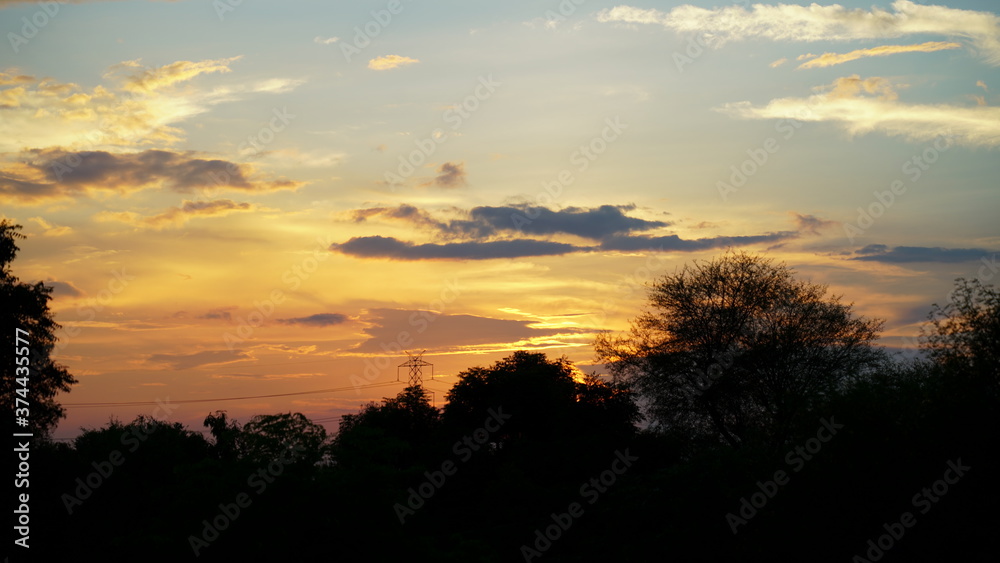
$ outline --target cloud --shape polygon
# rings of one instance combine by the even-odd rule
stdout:
[[[671,223],[629,217],[623,213],[636,207],[607,205],[592,209],[568,208],[558,211],[521,205],[498,207],[477,207],[467,212],[468,219],[438,220],[425,211],[405,204],[395,208],[382,207],[357,210],[352,215],[356,222],[363,222],[373,217],[387,217],[425,227],[438,234],[473,239],[456,242],[418,244],[390,237],[378,236],[355,237],[344,243],[331,244],[329,250],[354,257],[399,260],[471,260],[561,255],[597,251],[633,252],[638,251],[669,251],[690,252],[722,247],[780,243],[807,234],[818,234],[818,230],[837,224],[811,215],[791,214],[798,230],[773,232],[759,235],[720,236],[697,239],[683,239],[676,234],[661,236],[631,234],[667,226]],[[520,235],[543,235],[570,234],[600,242],[598,246],[586,246],[526,238],[507,240],[489,240],[494,237],[516,232]]]
[[[681,239],[678,235],[656,236],[614,236],[603,240],[600,246],[601,250],[607,250],[628,252],[653,250],[691,252],[718,248],[742,246],[764,243],[774,243],[796,238],[801,234],[795,231],[783,231],[761,235],[721,236],[698,239]]]
[[[214,308],[208,311],[204,314],[196,317],[200,319],[232,321],[232,316],[231,311],[236,310],[238,307],[232,306]],[[176,316],[181,314],[179,313],[174,315]],[[182,314],[180,318],[184,318]]]
[[[78,288],[71,282],[57,281],[51,278],[44,281],[44,285],[53,288],[53,295],[55,298],[70,297],[79,297],[83,295],[83,291]]]
[[[801,233],[807,233],[816,235],[820,234],[819,230],[840,225],[835,221],[824,220],[813,215],[803,215],[793,212],[792,214],[795,220],[797,226],[797,230]]]
[[[834,53],[824,53],[800,65],[797,69],[822,68],[844,63],[866,57],[886,56],[900,53],[921,52],[933,52],[943,50],[962,48],[960,44],[952,42],[926,42],[921,44],[907,45],[885,45],[867,49],[861,49],[842,54]]]
[[[769,64],[770,68],[775,68],[780,66],[787,62],[789,60],[786,58],[781,58],[777,60],[776,60]]]
[[[378,57],[370,60],[368,64],[368,69],[379,70],[388,70],[397,68],[403,66],[420,62],[419,60],[408,57],[395,55],[387,55],[389,56]]]
[[[56,237],[65,235],[72,232],[72,228],[67,226],[57,226],[47,221],[41,217],[33,217],[29,219],[34,222],[43,229],[44,229],[42,235],[49,237]]]
[[[36,80],[33,76],[14,73],[9,72],[0,72],[0,86],[6,86],[33,82]]]
[[[327,38],[323,38],[319,36],[314,38],[314,42],[318,44],[327,45],[332,44],[337,42],[341,39],[335,36]]]
[[[189,354],[153,354],[147,357],[146,362],[154,364],[163,364],[175,370],[183,370],[210,365],[228,364],[253,358],[242,350],[208,350]]]
[[[352,238],[346,242],[332,244],[329,250],[351,256],[362,258],[378,258],[409,261],[416,260],[477,260],[561,255],[589,249],[562,243],[524,239],[483,242],[461,242],[437,244],[432,243],[420,244],[399,240],[392,237],[369,236]]]
[[[114,78],[122,75],[122,89],[129,92],[142,93],[150,93],[178,83],[190,80],[202,74],[213,73],[231,73],[230,64],[240,59],[241,55],[223,59],[196,61],[177,61],[161,67],[144,67],[139,59],[119,63],[110,67],[103,76],[107,78]]]
[[[524,344],[533,339],[548,338],[573,331],[564,327],[556,328],[535,328],[533,320],[509,320],[471,315],[449,315],[432,311],[380,308],[369,310],[370,318],[366,319],[372,325],[362,330],[369,338],[350,351],[357,353],[379,353],[394,352],[401,332],[406,330],[413,342],[407,345],[412,349],[458,349],[493,344]],[[428,330],[419,330],[424,326]]]
[[[31,204],[44,201],[78,197],[102,192],[123,194],[153,188],[165,188],[178,193],[190,193],[198,189],[216,190],[220,189],[253,192],[297,189],[303,183],[287,180],[270,180],[257,177],[252,166],[216,159],[203,158],[193,152],[175,152],[163,150],[149,150],[137,153],[117,154],[101,151],[68,151],[61,149],[30,150],[20,155],[22,161],[0,166],[0,201],[19,204]],[[183,215],[186,210],[177,210],[175,216]],[[186,211],[195,214],[197,209],[191,208]]]
[[[320,327],[333,326],[345,323],[350,320],[348,316],[337,313],[321,313],[303,317],[294,318],[278,319],[278,323],[289,325],[296,325],[316,327]]]
[[[876,244],[867,246],[855,252],[856,256],[852,257],[851,260],[862,261],[872,261],[886,263],[919,263],[923,262],[952,263],[970,262],[984,259],[991,255],[995,257],[997,253],[989,250],[974,248],[954,248],[899,246],[889,249],[886,245]]]
[[[159,67],[145,67],[137,60],[127,61],[111,66],[103,75],[104,83],[87,89],[73,83],[64,83],[51,79],[12,74],[0,75],[0,94],[0,109],[5,114],[0,123],[0,152],[17,152],[27,148],[60,147],[75,150],[120,150],[140,147],[173,145],[182,141],[185,133],[176,125],[209,110],[212,106],[241,99],[249,94],[287,92],[303,82],[285,78],[272,78],[255,82],[218,85],[210,89],[196,87],[192,82],[202,75],[230,72],[230,67],[239,57],[197,61],[179,61]]]
[[[258,209],[255,205],[243,202],[239,203],[227,199],[207,201],[195,201],[185,200],[180,207],[172,207],[162,213],[151,216],[143,216],[133,212],[116,212],[104,211],[96,215],[95,219],[99,221],[117,221],[141,228],[163,229],[180,227],[192,218],[203,217],[214,217],[223,216],[238,212],[251,212]]]
[[[421,184],[422,187],[435,186],[445,188],[452,188],[463,187],[467,185],[466,178],[466,173],[464,169],[464,163],[445,162],[439,168],[437,172],[437,176],[431,181]]]
[[[635,209],[635,205],[604,205],[594,208],[569,207],[559,210],[520,204],[505,206],[480,206],[461,212],[464,218],[445,221],[436,219],[427,212],[408,204],[402,204],[394,208],[380,207],[357,210],[351,215],[357,223],[375,217],[382,217],[406,222],[433,230],[444,237],[464,237],[483,239],[507,233],[520,233],[536,235],[568,234],[594,240],[598,240],[610,235],[648,230],[668,226],[668,222],[647,220],[628,216],[627,212]]]
[[[992,65],[1000,65],[1000,17],[991,13],[937,6],[920,5],[908,0],[894,0],[891,12],[875,7],[870,10],[846,8],[837,4],[822,6],[814,3],[807,6],[787,4],[755,4],[748,9],[738,5],[709,9],[686,5],[678,6],[668,12],[624,6],[602,10],[597,17],[598,21],[640,24],[658,24],[675,31],[708,34],[719,43],[755,39],[810,42],[824,41],[874,40],[915,35],[934,35],[965,39],[978,55]]]
[[[985,92],[989,92],[989,90],[987,86],[984,81],[980,80],[979,79],[976,83],[976,87],[981,87]]]
[[[877,77],[862,80],[857,75],[839,79],[825,92],[805,98],[778,98],[761,107],[745,101],[725,104],[717,110],[737,119],[792,119],[811,122],[833,122],[853,135],[879,132],[889,136],[902,137],[911,141],[929,141],[945,135],[951,142],[971,146],[1000,146],[1000,107],[968,107],[943,104],[908,104],[897,101],[895,91],[885,79]]]

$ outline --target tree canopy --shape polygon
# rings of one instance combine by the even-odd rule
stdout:
[[[664,428],[694,435],[715,435],[736,446],[752,436],[780,442],[800,415],[851,377],[877,364],[883,355],[873,345],[883,324],[881,320],[858,317],[836,296],[827,296],[825,286],[794,279],[794,271],[765,257],[739,252],[730,252],[714,260],[695,263],[656,281],[649,290],[648,309],[634,320],[628,335],[601,334],[594,345],[597,353],[619,379],[629,382],[647,399],[652,420]]]

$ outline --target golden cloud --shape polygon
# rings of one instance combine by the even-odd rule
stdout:
[[[403,66],[420,62],[419,60],[408,57],[396,55],[389,55],[382,57],[378,57],[369,61],[368,66],[369,69],[378,70],[388,70],[397,68]]]
[[[237,202],[227,199],[206,201],[196,201],[184,200],[180,206],[172,207],[161,213],[151,216],[143,216],[134,212],[115,212],[105,211],[98,214],[94,217],[96,221],[105,222],[114,221],[128,224],[139,228],[160,229],[180,227],[193,218],[218,217],[240,212],[252,212],[258,210],[257,206],[244,202]]]
[[[953,42],[926,42],[921,44],[907,45],[885,45],[867,49],[861,49],[842,54],[834,53],[824,53],[800,65],[797,69],[822,68],[832,66],[867,57],[886,56],[895,54],[917,52],[934,52],[944,50],[961,48],[960,44]]]

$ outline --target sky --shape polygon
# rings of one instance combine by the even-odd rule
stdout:
[[[795,3],[536,1],[130,1],[0,2],[0,216],[24,225],[14,275],[55,287],[50,307],[62,327],[55,356],[80,382],[59,398],[69,412],[54,434],[58,439],[172,404],[170,419],[201,431],[204,416],[220,408],[244,422],[252,415],[299,411],[335,431],[339,417],[403,388],[405,351],[425,351],[425,382],[439,407],[460,370],[489,364],[521,348],[570,358],[585,372],[603,372],[591,345],[599,330],[623,331],[644,308],[648,282],[731,249],[763,253],[851,304],[858,315],[886,319],[881,345],[911,349],[932,303],[945,303],[958,276],[995,284],[1000,268],[1000,94],[1000,20],[995,3],[984,1]]]

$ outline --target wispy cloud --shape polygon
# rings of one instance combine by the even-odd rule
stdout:
[[[119,151],[151,146],[169,146],[183,141],[184,133],[177,125],[210,109],[213,105],[237,100],[254,93],[281,93],[297,87],[303,81],[285,78],[272,78],[249,83],[230,83],[210,88],[200,88],[192,84],[200,76],[213,73],[229,73],[237,57],[199,61],[179,61],[159,67],[145,67],[137,60],[123,62],[112,66],[102,75],[106,83],[87,89],[76,84],[8,72],[0,76],[0,102],[4,117],[0,122],[0,152],[17,152],[28,148],[57,147]]]
[[[810,122],[829,122],[837,124],[853,135],[877,132],[914,141],[929,141],[944,135],[957,144],[973,146],[1000,146],[1000,107],[968,107],[943,104],[910,104],[899,102],[896,92],[887,80],[879,77],[863,79],[855,75],[837,80],[822,93],[805,98],[777,98],[762,106],[755,106],[748,101],[724,104],[718,111],[739,119],[791,119]]]
[[[960,44],[952,42],[926,42],[921,44],[905,45],[885,45],[872,48],[855,50],[847,53],[826,53],[816,56],[810,56],[811,60],[799,65],[798,69],[822,68],[844,63],[867,57],[885,56],[902,53],[923,52],[931,52],[961,48]]]
[[[922,34],[965,39],[976,53],[991,65],[1000,65],[1000,18],[993,13],[917,4],[908,0],[895,0],[890,11],[874,7],[869,10],[847,8],[837,4],[823,6],[814,3],[806,6],[787,4],[755,4],[748,9],[738,5],[709,9],[688,5],[677,6],[668,12],[624,6],[603,10],[596,16],[599,21],[638,24],[657,24],[681,32],[711,33],[719,42],[758,39],[811,42],[820,41],[874,40]]]
[[[171,208],[159,214],[150,216],[143,216],[137,213],[128,211],[120,212],[103,211],[95,216],[96,220],[105,222],[114,221],[125,223],[140,228],[162,229],[180,227],[193,218],[218,217],[240,212],[251,212],[257,209],[255,205],[243,202],[238,203],[227,199],[207,201],[194,201],[186,200],[179,206]]]

